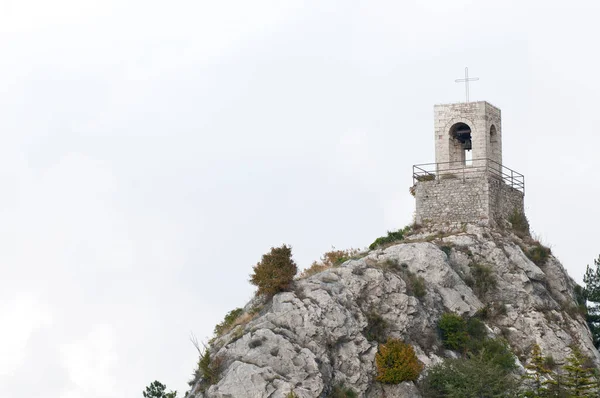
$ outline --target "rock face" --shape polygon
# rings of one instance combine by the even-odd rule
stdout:
[[[401,339],[413,345],[418,358],[427,367],[455,354],[443,349],[436,324],[445,311],[470,316],[485,307],[489,312],[484,321],[491,336],[502,336],[507,339],[515,355],[521,360],[527,357],[533,344],[538,343],[544,355],[551,355],[560,364],[571,353],[569,345],[576,345],[599,366],[600,355],[594,347],[585,320],[575,310],[574,283],[559,262],[552,255],[539,267],[525,255],[529,243],[507,232],[469,225],[459,232],[414,235],[396,245],[372,251],[363,257],[295,282],[293,290],[276,295],[266,303],[253,302],[246,305],[245,312],[259,311],[252,319],[213,341],[210,347],[211,359],[222,362],[219,381],[209,387],[198,379],[188,394],[188,398],[263,397],[284,398],[293,390],[297,397],[326,397],[335,385],[350,387],[362,397],[420,397],[419,392],[412,381],[396,385],[383,385],[374,381],[376,371],[374,358],[378,347],[376,321],[385,325],[385,336]],[[476,273],[477,267],[489,267],[492,275],[483,281]],[[415,289],[415,281],[423,277],[425,291]]]

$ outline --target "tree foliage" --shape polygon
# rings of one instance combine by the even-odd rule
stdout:
[[[416,381],[423,369],[423,365],[417,358],[412,346],[397,339],[389,339],[385,344],[380,344],[375,358],[377,370],[376,380],[388,384],[397,384],[406,381]]]
[[[530,388],[525,392],[524,396],[528,398],[536,398],[549,396],[549,376],[552,372],[547,368],[545,359],[542,355],[541,349],[539,345],[535,344],[532,349],[531,354],[531,358],[528,364],[525,365],[526,372],[522,378],[529,381]]]
[[[594,369],[587,365],[588,358],[582,355],[579,349],[573,348],[571,355],[567,359],[567,363],[562,367],[565,371],[564,378],[564,385],[569,394],[570,397],[589,397],[597,385],[594,379]]]
[[[467,321],[462,317],[453,313],[443,313],[438,322],[438,327],[440,331],[443,344],[446,348],[457,351],[465,351],[469,336],[467,329]]]
[[[448,359],[430,368],[422,384],[422,390],[425,397],[471,398],[490,397],[516,397],[518,384],[510,372],[487,360],[482,354],[466,358]]]
[[[165,392],[167,386],[163,384],[156,380],[146,387],[145,391],[142,393],[145,398],[176,398],[177,392],[175,391]]]
[[[261,260],[253,269],[254,273],[251,276],[250,282],[258,287],[257,295],[263,294],[270,297],[289,288],[297,271],[296,263],[292,259],[291,247],[283,245],[281,247],[271,248],[270,252],[263,255]]]
[[[587,301],[587,315],[586,319],[589,326],[590,327],[596,348],[600,349],[600,256],[596,261],[595,259],[593,268],[588,265],[583,279],[585,284],[584,292],[584,296]]]

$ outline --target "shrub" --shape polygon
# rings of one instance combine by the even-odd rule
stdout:
[[[469,337],[467,330],[467,324],[464,318],[454,313],[444,313],[438,322],[438,327],[440,331],[443,345],[449,349],[457,351],[464,351]]]
[[[524,212],[516,210],[509,216],[508,220],[511,224],[513,230],[516,235],[522,238],[530,236],[530,228],[528,220]]]
[[[204,391],[210,386],[214,384],[218,383],[221,375],[223,363],[223,358],[219,356],[215,356],[215,357],[211,359],[210,350],[206,347],[201,355],[198,364],[198,373],[201,379],[201,390]]]
[[[534,246],[525,252],[526,256],[534,263],[539,266],[543,266],[546,262],[548,258],[551,253],[551,249],[544,246],[537,241]]]
[[[234,323],[237,319],[243,312],[243,308],[237,308],[227,313],[227,314],[222,322],[216,325],[214,329],[214,333],[216,336],[220,336],[224,334],[230,330]]]
[[[380,315],[373,311],[369,311],[371,312],[366,313],[367,322],[367,326],[364,331],[365,336],[368,341],[373,341],[382,342],[386,340],[388,324]]]
[[[351,248],[352,249],[340,250],[332,250],[323,254],[319,261],[314,261],[309,268],[305,269],[300,275],[299,278],[302,279],[313,275],[321,272],[331,267],[335,267],[339,266],[349,259],[356,258],[360,254],[360,250]]]
[[[487,330],[484,323],[478,318],[475,316],[466,320],[466,327],[465,329],[470,339],[481,341],[487,337]]]
[[[299,279],[303,279],[319,273],[329,268],[329,267],[323,264],[321,264],[315,261],[310,267],[303,270],[301,274],[299,275]]]
[[[472,351],[475,355],[479,355],[481,359],[496,366],[505,371],[513,371],[516,367],[515,358],[507,342],[501,338],[484,338],[474,345]],[[477,341],[476,339],[471,341]]]
[[[398,241],[403,240],[405,235],[408,231],[410,227],[406,227],[406,228],[395,231],[388,231],[386,236],[383,236],[376,239],[369,247],[370,250],[373,250],[380,246]]]
[[[329,398],[357,398],[358,394],[352,389],[348,387],[344,387],[343,385],[337,384],[339,385],[335,385],[329,395],[326,396]]]
[[[489,305],[490,304],[487,304],[475,312],[474,317],[475,317],[481,320],[485,320],[489,318],[490,317],[491,309]]]
[[[380,344],[375,358],[377,370],[376,380],[383,383],[390,384],[397,384],[406,381],[416,381],[423,369],[423,365],[417,358],[412,346],[397,339],[389,339],[385,344]]]
[[[283,245],[281,247],[271,248],[270,252],[262,256],[262,260],[253,268],[254,272],[251,276],[250,282],[258,287],[257,295],[263,294],[270,297],[279,292],[288,290],[297,271],[297,267],[291,256],[291,247]]]
[[[469,398],[492,397],[516,397],[518,385],[513,376],[496,365],[479,356],[475,356],[471,358],[449,359],[430,368],[421,384],[421,389],[425,397],[454,397]]]
[[[322,264],[329,267],[333,267],[338,266],[350,259],[356,256],[360,253],[360,250],[351,248],[344,250],[335,250],[335,249],[323,254],[320,260]]]
[[[493,272],[491,267],[477,263],[473,263],[471,266],[471,271],[473,278],[473,287],[475,291],[478,295],[485,295],[487,292],[496,287],[496,280],[492,272]]]
[[[291,391],[284,397],[287,398],[299,398],[297,394],[293,391]]]
[[[407,293],[416,297],[420,298],[424,297],[426,293],[425,282],[424,278],[416,275],[409,271],[405,271],[405,281],[407,284]]]

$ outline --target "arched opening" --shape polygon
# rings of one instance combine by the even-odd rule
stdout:
[[[470,166],[472,163],[472,145],[471,128],[465,123],[460,122],[453,125],[450,129],[449,133],[452,140],[454,144],[454,150],[458,155],[458,161],[462,161],[463,165]]]
[[[490,129],[490,143],[496,143],[497,141],[497,133],[495,125],[492,125]]]

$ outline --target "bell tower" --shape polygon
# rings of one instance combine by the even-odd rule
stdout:
[[[434,127],[435,163],[413,166],[413,186],[410,191],[415,195],[417,203],[416,223],[446,224],[451,223],[476,223],[491,226],[500,226],[513,212],[523,212],[524,184],[524,176],[502,164],[502,133],[500,109],[484,101],[434,105]]]
[[[502,165],[502,143],[501,114],[500,109],[484,101],[475,102],[435,105],[434,110],[435,156],[436,162],[442,164],[448,162],[465,162],[470,159],[477,161],[483,159],[489,159]]]

